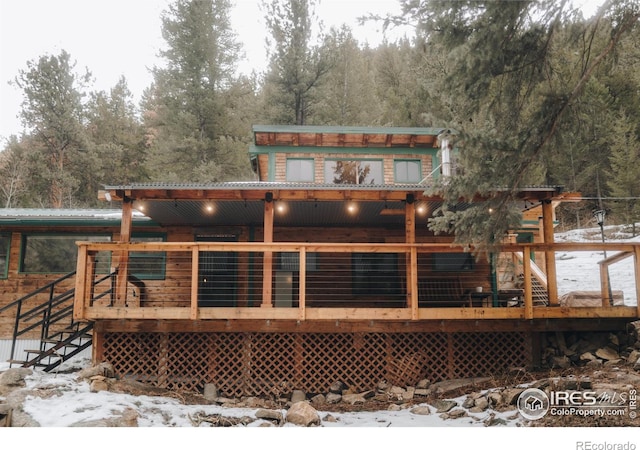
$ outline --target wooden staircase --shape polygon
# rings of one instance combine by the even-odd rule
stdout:
[[[78,322],[73,320],[73,305],[75,289],[70,289],[59,293],[61,284],[69,285],[71,279],[76,275],[74,271],[13,302],[0,309],[0,314],[10,310],[15,312],[15,318],[12,347],[9,361],[10,365],[18,364],[24,367],[39,367],[48,372],[57,367],[65,361],[78,354],[92,345],[92,338],[93,322]],[[24,359],[15,358],[16,346],[16,341],[23,336],[32,336],[39,333],[39,348],[26,350]]]

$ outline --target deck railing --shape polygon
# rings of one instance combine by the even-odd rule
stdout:
[[[298,243],[187,242],[177,243],[127,243],[79,242],[75,306],[76,319],[266,319],[313,320],[539,319],[579,317],[640,318],[638,285],[640,244],[557,243],[553,244],[508,244],[498,253],[477,259],[465,248],[448,244]],[[542,288],[535,275],[539,267],[554,263],[553,273],[557,279]],[[606,251],[612,255],[603,262],[594,264],[593,258],[582,258]],[[564,267],[585,260],[590,267],[578,267],[567,273]],[[609,272],[607,277],[601,276],[601,269]],[[114,274],[106,278],[108,267]]]

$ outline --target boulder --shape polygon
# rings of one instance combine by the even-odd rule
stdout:
[[[11,368],[0,374],[0,386],[7,387],[22,387],[26,386],[25,378],[33,373],[32,369],[19,367],[17,368]]]
[[[283,416],[282,412],[274,410],[266,409],[260,409],[256,411],[255,416],[258,420],[259,419],[267,420],[275,422],[279,424],[283,422]]]
[[[429,406],[425,405],[421,405],[415,407],[410,410],[411,413],[417,415],[429,415],[431,414],[431,410]]]
[[[340,394],[348,388],[346,384],[341,381],[336,381],[330,385],[329,389],[329,393]]]
[[[112,363],[104,362],[97,365],[80,370],[77,375],[79,379],[89,379],[95,376],[103,376],[109,378],[115,378],[115,373]]]
[[[457,402],[456,402],[452,400],[437,400],[431,405],[435,408],[437,413],[445,413],[449,411],[456,406],[457,406]]]
[[[616,351],[612,348],[608,346],[606,346],[598,349],[595,354],[598,358],[609,361],[610,360],[615,360],[620,359],[620,357],[617,351]]]
[[[321,421],[320,417],[316,409],[312,407],[307,401],[300,401],[302,402],[293,403],[286,414],[286,422],[306,427],[317,425],[320,425]]]
[[[295,403],[306,400],[306,395],[304,391],[300,390],[295,390],[292,392],[291,399],[291,403]]]
[[[203,395],[206,400],[212,401],[216,401],[219,397],[219,393],[218,389],[216,385],[211,383],[205,383],[204,388]]]

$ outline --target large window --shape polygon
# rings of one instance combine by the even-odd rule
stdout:
[[[103,242],[110,241],[110,236],[106,235],[57,234],[26,234],[22,236],[20,270],[24,273],[68,273],[76,270],[76,265],[78,249],[76,241],[84,241]],[[110,257],[106,254],[96,256],[96,272],[101,273],[106,273],[110,265]]]
[[[325,183],[342,184],[353,184],[360,185],[367,184],[380,185],[384,184],[383,171],[383,165],[381,160],[326,160],[324,169]]]
[[[8,272],[9,257],[10,241],[10,234],[0,234],[0,279],[7,278]]]
[[[165,275],[165,268],[166,252],[153,251],[153,252],[142,251],[140,252],[131,252],[129,262],[129,273],[140,279],[164,279]],[[164,242],[166,237],[162,234],[148,234],[140,235],[132,234],[131,242]]]
[[[421,173],[421,165],[420,160],[394,160],[394,174],[396,183],[418,183],[422,180]]]
[[[290,182],[314,182],[314,164],[313,159],[308,159],[288,158],[286,164],[286,180]]]

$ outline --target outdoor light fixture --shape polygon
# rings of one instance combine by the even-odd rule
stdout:
[[[269,203],[273,201],[273,193],[271,192],[267,192],[265,195],[265,201]]]
[[[601,209],[600,210],[596,210],[593,212],[593,216],[600,227],[603,228],[603,226],[605,219],[606,211]]]

